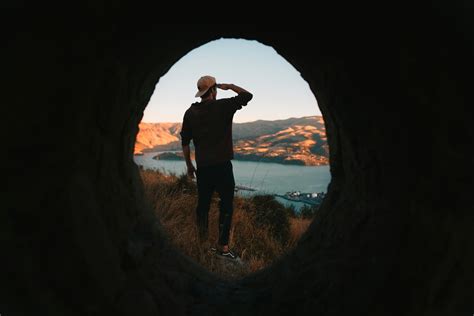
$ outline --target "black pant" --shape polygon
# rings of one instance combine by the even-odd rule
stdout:
[[[201,240],[207,239],[208,235],[208,216],[212,195],[214,191],[218,192],[220,198],[219,207],[219,245],[227,245],[229,240],[229,233],[231,225],[233,212],[233,203],[235,183],[231,161],[225,162],[210,166],[200,167],[196,170],[198,193],[198,204],[196,210],[197,220],[197,224]]]

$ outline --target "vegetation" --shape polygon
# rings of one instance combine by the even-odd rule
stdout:
[[[273,239],[277,240],[280,244],[284,245],[288,243],[289,239],[290,231],[289,215],[282,204],[275,200],[274,196],[270,195],[258,195],[251,198],[251,203],[247,203],[250,209],[247,209],[253,217],[256,225],[262,229],[266,229]]]
[[[243,264],[227,263],[209,253],[209,248],[217,243],[218,227],[218,194],[213,195],[209,216],[209,241],[198,243],[195,221],[195,210],[197,203],[197,185],[184,174],[179,176],[166,174],[157,171],[140,169],[147,198],[154,208],[156,214],[165,230],[176,247],[203,266],[225,278],[237,278],[266,267],[290,249],[295,246],[300,237],[310,224],[311,219],[298,217],[293,207],[285,207],[270,195],[255,196],[248,198],[236,196],[234,202],[233,224],[230,234],[230,247],[241,256]]]
[[[319,208],[319,205],[315,205],[311,206],[307,205],[304,205],[300,210],[299,215],[301,218],[308,219],[312,219]]]

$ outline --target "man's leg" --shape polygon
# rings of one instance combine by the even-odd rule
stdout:
[[[208,237],[208,215],[210,207],[211,200],[214,189],[212,182],[206,169],[201,168],[201,169],[198,168],[196,172],[196,176],[198,192],[198,204],[196,210],[196,215],[197,225],[199,237],[201,242],[206,240]]]
[[[233,174],[232,165],[230,161],[222,166],[222,170],[220,170],[219,175],[219,180],[216,186],[216,190],[219,194],[220,198],[219,207],[220,212],[219,217],[219,239],[218,243],[221,250],[226,251],[228,250],[229,236],[232,221],[233,211],[233,204],[235,183]]]

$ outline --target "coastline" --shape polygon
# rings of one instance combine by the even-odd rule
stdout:
[[[246,154],[234,153],[234,160],[241,161],[261,162],[276,163],[286,165],[313,166],[324,166],[329,165],[327,157],[323,157],[315,162],[314,163],[314,159],[287,159],[287,157],[277,156],[263,156],[252,154]],[[165,151],[161,152],[156,152],[152,159],[159,160],[180,161],[184,161],[184,157],[182,151]],[[193,154],[191,159],[195,159]],[[138,152],[134,155],[140,155]]]

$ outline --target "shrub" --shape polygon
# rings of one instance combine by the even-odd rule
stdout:
[[[257,195],[252,197],[253,211],[255,214],[255,224],[259,227],[267,227],[273,238],[280,242],[282,245],[288,242],[290,230],[289,218],[289,214],[286,208],[271,195]]]
[[[320,206],[315,205],[311,206],[305,204],[300,210],[300,217],[304,219],[312,219],[314,216],[319,207]]]

